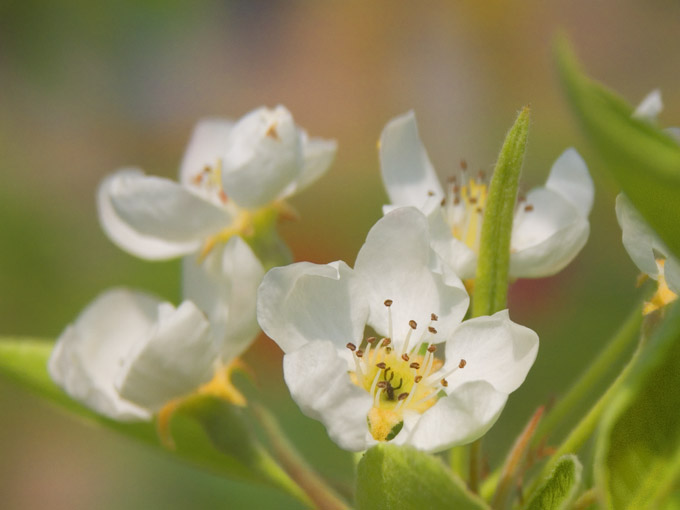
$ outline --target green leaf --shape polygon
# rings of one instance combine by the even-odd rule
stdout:
[[[576,456],[572,455],[565,455],[559,459],[554,469],[547,479],[541,484],[530,498],[525,508],[528,510],[558,510],[567,508],[576,495],[581,479],[582,467]]]
[[[279,468],[252,439],[233,406],[214,398],[201,396],[192,398],[179,408],[172,418],[172,434],[175,444],[173,454],[200,467],[225,476],[254,482],[269,483],[282,489],[307,503],[307,499]],[[53,341],[26,338],[16,339],[0,338],[0,374],[20,386],[38,394],[60,408],[89,423],[100,425],[141,441],[167,454],[168,450],[164,449],[159,441],[155,422],[122,423],[101,416],[74,401],[51,380],[47,371],[47,362],[53,347]]]
[[[680,202],[677,197],[680,193],[680,145],[666,133],[646,121],[632,117],[633,108],[608,89],[587,77],[582,70],[566,40],[560,39],[556,47],[556,58],[561,79],[571,106],[592,146],[598,151],[613,176],[636,208],[676,255],[680,256]]]
[[[637,510],[663,508],[672,489],[680,483],[680,308],[677,304],[667,310],[668,315],[645,347],[633,371],[626,380],[621,391],[603,415],[601,427],[598,432],[596,450],[596,477],[598,488],[609,508]]]
[[[372,448],[365,453],[358,465],[356,498],[358,510],[389,510],[397,508],[401,510],[434,510],[441,509],[478,510],[489,509],[485,503],[467,490],[463,482],[446,469],[439,459],[409,447],[403,447],[387,444],[382,444]]]
[[[483,220],[473,302],[473,316],[490,315],[506,307],[508,284],[508,275],[510,259],[510,244],[515,205],[528,134],[530,111],[528,105],[520,111],[514,124],[507,134],[492,176]]]

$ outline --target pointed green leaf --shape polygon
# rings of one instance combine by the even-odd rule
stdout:
[[[177,411],[172,420],[172,435],[176,446],[173,454],[198,466],[231,478],[270,483],[281,488],[286,482],[285,476],[281,477],[276,468],[252,442],[246,439],[246,429],[232,407],[223,402],[208,398],[195,398]],[[155,422],[122,423],[100,416],[74,401],[51,380],[47,371],[47,361],[54,345],[52,341],[26,338],[16,339],[0,338],[0,375],[22,387],[38,394],[60,408],[89,423],[97,424],[134,438],[165,452],[159,440]],[[307,500],[302,495],[299,499]]]
[[[525,508],[528,510],[559,510],[568,508],[575,497],[581,480],[582,467],[576,456],[572,455],[565,455],[559,459],[554,469],[550,475],[537,489],[531,496]]]
[[[570,103],[588,139],[603,158],[609,170],[636,208],[676,255],[680,257],[680,199],[680,145],[666,133],[646,121],[631,117],[634,109],[619,97],[600,84],[588,78],[583,72],[567,42],[561,39],[556,46],[556,58],[561,79]]]
[[[463,482],[446,469],[439,459],[409,447],[403,447],[387,444],[382,444],[367,450],[358,465],[356,498],[358,510],[389,510],[397,508],[401,510],[436,510],[440,509],[479,510],[488,509],[487,505],[480,499],[468,491]]]
[[[664,504],[672,489],[680,483],[680,307],[672,304],[667,316],[646,346],[630,377],[626,380],[622,390],[602,417],[602,424],[597,436],[596,459],[596,476],[598,488],[606,502],[608,508],[638,510],[664,508]]]
[[[514,124],[507,134],[491,179],[482,226],[473,304],[473,316],[490,315],[506,307],[508,284],[508,275],[510,259],[510,245],[515,205],[528,134],[530,111],[528,105],[520,111]]]

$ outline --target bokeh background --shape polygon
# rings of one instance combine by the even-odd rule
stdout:
[[[341,258],[351,263],[370,226],[380,217],[386,198],[380,182],[376,145],[381,129],[391,117],[414,108],[422,135],[436,169],[445,177],[464,157],[472,167],[489,170],[517,110],[530,102],[533,119],[523,178],[525,190],[543,182],[553,160],[568,146],[576,146],[589,163],[597,188],[590,241],[579,257],[557,277],[515,283],[511,291],[511,317],[539,332],[542,344],[537,363],[484,443],[490,463],[500,458],[535,407],[558,396],[596,354],[641,293],[634,287],[636,271],[622,248],[613,208],[616,188],[578,130],[559,88],[549,48],[557,31],[566,31],[590,74],[607,83],[633,103],[658,86],[666,103],[662,124],[680,124],[679,3],[668,0],[631,0],[406,2],[391,0],[335,2],[132,0],[112,2],[52,2],[36,0],[6,0],[0,3],[0,335],[55,337],[93,297],[112,284],[145,288],[175,302],[179,297],[179,263],[146,263],[121,252],[109,242],[98,226],[94,197],[99,180],[120,166],[137,165],[156,175],[174,176],[194,122],[204,116],[238,117],[260,105],[285,104],[309,134],[338,139],[339,153],[328,175],[293,201],[302,219],[280,227],[298,259],[324,263]],[[298,508],[294,502],[270,489],[204,474],[108,431],[96,429],[60,412],[38,398],[0,378],[0,507],[5,509]],[[260,338],[247,357],[289,434],[317,468],[344,490],[352,478],[352,458],[329,443],[322,426],[300,415],[281,380],[280,352],[268,339]]]

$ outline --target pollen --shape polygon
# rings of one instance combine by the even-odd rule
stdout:
[[[453,236],[463,242],[473,251],[478,252],[480,240],[482,222],[488,196],[488,185],[484,174],[481,170],[476,177],[469,176],[467,172],[467,164],[462,160],[458,174],[450,180],[455,184],[447,189],[447,193],[442,202],[442,209],[446,220]]]

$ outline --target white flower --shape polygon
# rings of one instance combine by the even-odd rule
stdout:
[[[655,124],[657,123],[659,115],[663,109],[663,103],[661,93],[657,88],[648,94],[639,104],[633,114],[633,117]],[[669,127],[664,129],[664,131],[680,144],[680,128],[676,127]]]
[[[625,195],[619,194],[616,200],[616,215],[622,230],[622,241],[627,252],[640,271],[658,282],[658,289],[656,294],[645,306],[643,312],[646,314],[662,307],[676,299],[680,289],[680,262],[672,253],[665,244],[644,220]]]
[[[380,143],[380,157],[383,180],[392,204],[385,210],[403,206],[416,206],[428,216],[434,249],[448,262],[462,279],[475,278],[482,220],[487,197],[487,185],[482,176],[475,176],[463,166],[442,188],[419,136],[413,111],[389,121],[382,133]],[[526,197],[519,199],[514,218],[511,243],[510,276],[516,278],[549,276],[561,270],[575,257],[585,244],[589,233],[588,216],[592,207],[594,193],[593,184],[585,164],[575,149],[567,149],[554,163],[545,186],[531,190]]]
[[[223,119],[209,119],[198,122],[180,168],[179,183],[160,177],[148,176],[136,168],[123,169],[106,178],[100,186],[97,200],[100,220],[105,231],[115,244],[134,255],[151,260],[167,259],[202,252],[205,256],[218,241],[226,241],[235,235],[248,234],[253,227],[253,216],[258,210],[271,207],[310,184],[327,170],[335,154],[336,145],[334,141],[308,137],[305,131],[294,124],[291,114],[282,105],[272,109],[258,108],[234,123]]]
[[[212,378],[215,362],[220,352],[220,343],[216,339],[204,314],[191,301],[185,301],[177,308],[146,294],[124,289],[114,289],[105,292],[95,299],[59,337],[48,363],[49,374],[71,397],[101,414],[120,421],[147,420],[171,400],[189,393]]]
[[[506,311],[460,323],[470,302],[460,280],[431,250],[426,216],[410,206],[386,214],[371,230],[357,258],[354,270],[341,261],[325,265],[303,263],[272,269],[265,276],[258,294],[258,319],[262,328],[284,351],[284,377],[292,395],[305,414],[324,423],[331,438],[343,448],[359,452],[382,440],[409,445],[432,452],[477,439],[491,427],[503,408],[509,394],[521,384],[536,356],[539,340],[534,332],[511,322]],[[367,327],[378,336],[365,337]],[[445,360],[434,353],[444,351]]]

